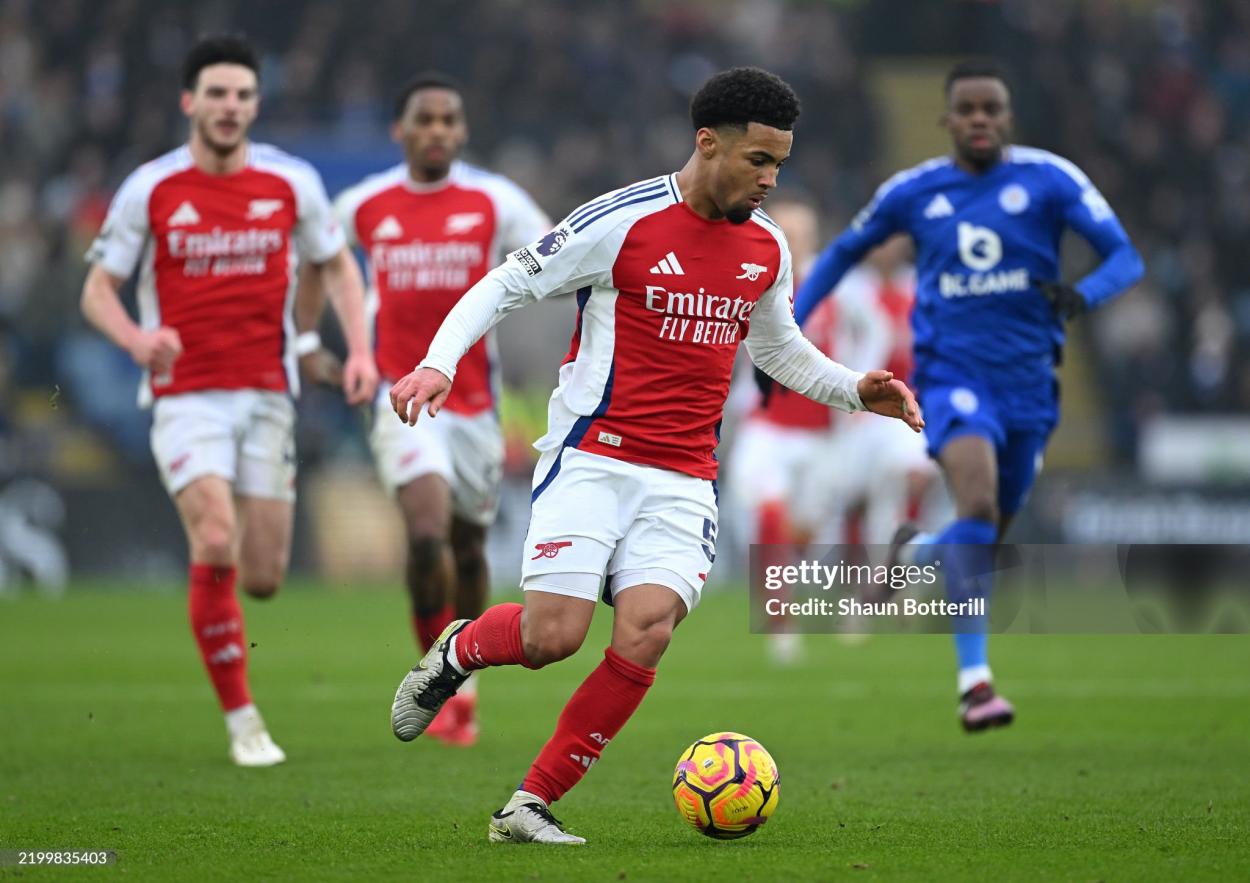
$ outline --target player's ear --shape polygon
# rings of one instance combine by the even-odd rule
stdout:
[[[393,142],[398,144],[402,141],[401,124],[399,120],[392,121],[389,131],[390,137]]]
[[[180,108],[184,115],[190,116],[192,109],[192,105],[194,98],[194,94],[191,90],[183,89],[180,94]]]
[[[719,145],[719,135],[715,129],[707,127],[702,127],[696,133],[696,148],[700,154],[705,159],[711,159],[715,154]]]

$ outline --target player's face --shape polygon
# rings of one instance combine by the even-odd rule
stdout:
[[[975,168],[985,168],[997,162],[1003,148],[1009,142],[1012,118],[1009,94],[1004,82],[992,77],[974,77],[957,80],[951,85],[944,122],[951,135],[957,157],[965,163]]]
[[[423,180],[438,180],[447,174],[451,164],[467,141],[468,134],[461,96],[455,91],[442,88],[426,88],[413,93],[409,98],[401,118],[392,127],[392,138],[401,144],[410,168],[417,171]]]
[[[194,136],[219,155],[229,154],[243,143],[259,109],[259,94],[257,77],[251,69],[243,65],[224,63],[207,66],[200,71],[194,90],[183,90],[181,102],[183,112],[191,120]]]
[[[712,131],[716,138],[715,149],[712,155],[712,195],[717,208],[731,223],[740,224],[749,219],[753,210],[760,207],[770,191],[776,187],[780,170],[790,153],[793,136],[791,132],[751,122],[744,133],[730,127]]]

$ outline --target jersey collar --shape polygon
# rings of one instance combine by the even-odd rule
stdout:
[[[458,177],[461,165],[461,160],[454,160],[447,175],[443,178],[432,182],[419,182],[414,180],[408,172],[405,164],[404,187],[412,192],[425,194],[441,191],[453,185]]]

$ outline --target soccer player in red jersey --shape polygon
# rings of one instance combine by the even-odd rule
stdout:
[[[850,418],[835,419],[829,407],[773,382],[757,368],[764,392],[738,428],[725,468],[731,493],[739,510],[745,514],[751,543],[774,545],[844,542],[844,538],[825,529],[830,514],[840,506],[826,480],[829,473],[831,435]],[[886,363],[888,331],[884,319],[863,297],[847,298],[830,299],[808,322],[803,332],[822,352],[848,365],[873,365]],[[800,281],[820,249],[819,224],[815,210],[806,202],[782,197],[769,211],[790,247],[795,279]],[[782,630],[769,634],[769,652],[775,662],[783,665],[795,662],[801,651],[799,635]],[[891,421],[878,421],[865,417],[908,436],[915,435]],[[773,619],[772,625],[784,628],[784,624]]]
[[[242,766],[269,766],[285,760],[252,701],[246,671],[248,649],[235,583],[258,599],[273,596],[286,573],[291,539],[295,476],[293,395],[298,391],[290,310],[296,256],[317,266],[350,348],[342,377],[348,402],[368,401],[376,388],[377,372],[367,340],[363,308],[363,283],[316,171],[308,164],[272,147],[247,140],[259,108],[258,57],[244,38],[216,35],[199,40],[184,59],[181,107],[190,122],[189,143],[133,171],[115,196],[103,229],[87,255],[92,264],[83,289],[82,309],[88,320],[146,369],[140,403],[155,402],[152,448],[164,484],[174,501],[190,545],[189,612],[193,634],[226,718],[232,760]],[[121,302],[118,291],[138,265],[139,323],[132,321]]]
[[[381,483],[397,500],[409,538],[406,577],[416,638],[425,651],[453,619],[477,617],[485,607],[489,584],[484,551],[486,531],[497,513],[504,447],[496,409],[497,367],[492,334],[475,343],[460,362],[458,381],[439,419],[410,426],[396,420],[389,406],[389,384],[406,375],[425,354],[443,320],[468,289],[509,252],[535,240],[551,228],[551,221],[525,192],[505,178],[457,159],[469,136],[460,87],[445,75],[428,71],[404,84],[396,99],[392,138],[403,147],[404,161],[349,188],[335,202],[347,235],[365,251],[375,320],[375,352],[384,383],[380,387],[370,440]],[[427,733],[452,744],[469,745],[477,740],[475,677],[452,698]]]
[[[412,425],[424,409],[435,419],[450,394],[457,363],[475,342],[508,312],[548,295],[575,291],[579,318],[549,406],[549,432],[540,440],[522,582],[526,603],[493,605],[475,620],[452,622],[400,685],[392,707],[392,731],[405,742],[418,736],[474,669],[508,664],[537,668],[571,656],[583,642],[601,592],[614,607],[613,633],[603,661],[572,696],[520,788],[490,822],[490,840],[500,842],[583,843],[552,817],[549,805],[578,783],[644,698],[675,627],[695,606],[716,553],[716,439],[738,344],[744,340],[753,361],[781,383],[841,410],[869,410],[903,419],[918,432],[924,424],[910,391],[886,371],[856,373],[832,361],[802,336],[790,313],[791,265],[784,235],[760,209],[790,151],[799,102],[787,83],[758,68],[737,68],[712,77],[691,101],[696,148],[683,170],[615,191],[580,207],[539,241],[514,252],[463,297],[440,328],[423,362],[390,390],[394,411]]]

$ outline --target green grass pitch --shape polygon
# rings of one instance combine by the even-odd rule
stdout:
[[[399,590],[340,594],[321,586],[293,585],[274,602],[246,604],[254,694],[289,762],[271,770],[237,770],[227,761],[225,732],[189,636],[182,595],[73,590],[62,602],[30,598],[0,604],[0,848],[115,848],[116,867],[68,870],[0,868],[0,878],[126,876],[133,879],[694,880],[1101,880],[1246,879],[1250,872],[1250,637],[1002,637],[990,644],[1000,686],[1019,708],[1012,728],[970,737],[956,727],[950,639],[939,636],[877,636],[856,647],[830,637],[810,638],[800,667],[778,671],[766,662],[763,639],[747,634],[744,594],[714,593],[679,630],[646,703],[581,785],[555,807],[556,814],[590,843],[574,849],[489,844],[486,818],[505,801],[549,733],[562,702],[600,657],[611,611],[600,607],[593,633],[577,657],[542,671],[496,670],[482,680],[483,738],[474,750],[395,741],[387,718],[394,687],[415,658]],[[742,731],[762,741],[778,762],[782,779],[779,811],[765,827],[742,842],[714,842],[685,827],[673,807],[668,784],[679,753],[693,739],[723,728]]]

